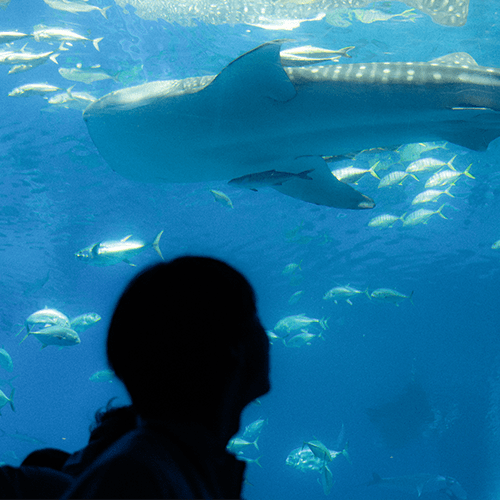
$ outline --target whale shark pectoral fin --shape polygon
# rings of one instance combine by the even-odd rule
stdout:
[[[292,179],[286,182],[281,186],[271,186],[276,190],[286,195],[308,202],[337,208],[356,209],[366,209],[375,207],[375,202],[370,198],[357,191],[347,184],[337,180],[331,172],[323,158],[314,156],[303,156],[295,159],[292,164],[283,167],[285,171],[300,172],[310,169],[311,173],[308,174],[311,179],[302,179],[298,177]]]
[[[280,54],[280,47],[285,40],[276,40],[261,45],[237,58],[233,61],[220,72],[207,88],[221,93],[221,98],[226,99],[258,98],[270,98],[276,101],[285,102],[295,97],[296,91],[281,63]]]
[[[463,117],[463,121],[451,122],[445,122],[440,125],[439,134],[444,140],[448,141],[475,151],[483,151],[487,150],[489,143],[500,136],[500,128],[496,122],[498,119],[498,111],[484,108],[480,109],[472,107],[473,108],[461,108],[453,109],[453,113],[459,118]]]

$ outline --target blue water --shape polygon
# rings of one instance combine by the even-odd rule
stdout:
[[[462,172],[470,163],[475,180],[462,176],[452,190],[455,198],[441,197],[447,220],[434,215],[427,224],[403,229],[401,222],[381,231],[367,226],[369,219],[385,212],[400,215],[409,210],[414,196],[423,190],[423,183],[408,178],[401,186],[377,190],[378,181],[368,174],[356,188],[377,201],[374,211],[350,211],[311,205],[266,188],[256,193],[215,182],[184,185],[152,185],[126,180],[111,170],[91,142],[79,110],[51,108],[43,97],[14,98],[6,95],[17,85],[46,82],[66,89],[74,83],[60,77],[57,68],[98,65],[112,74],[120,72],[121,83],[110,79],[89,85],[77,83],[73,91],[88,91],[98,97],[122,87],[149,81],[215,74],[237,56],[263,42],[279,38],[334,49],[355,45],[352,62],[425,61],[454,52],[469,52],[483,66],[499,67],[500,11],[489,2],[471,0],[468,22],[463,28],[441,27],[422,14],[415,23],[392,21],[334,27],[323,21],[306,23],[292,32],[268,31],[243,25],[197,25],[193,27],[144,20],[112,4],[106,21],[98,12],[77,15],[52,9],[41,0],[14,0],[0,15],[0,31],[17,30],[29,33],[36,24],[70,28],[90,38],[104,37],[98,53],[91,44],[76,43],[58,57],[59,67],[50,61],[29,71],[8,76],[8,66],[1,67],[0,182],[1,342],[12,357],[15,371],[0,373],[1,378],[15,377],[15,414],[7,404],[1,411],[0,461],[16,465],[32,450],[41,446],[7,436],[19,432],[70,452],[85,445],[94,412],[115,395],[119,405],[129,400],[119,382],[97,383],[88,380],[95,371],[105,369],[104,342],[109,318],[121,290],[137,271],[158,259],[150,248],[134,259],[137,268],[124,264],[94,268],[74,259],[75,251],[102,240],[119,239],[130,234],[149,242],[161,229],[165,231],[160,245],[165,258],[192,252],[224,258],[246,274],[257,291],[261,320],[269,330],[284,316],[303,313],[315,318],[329,317],[325,340],[314,339],[310,346],[287,348],[279,342],[272,346],[272,392],[244,412],[244,426],[260,417],[269,419],[250,457],[261,457],[262,468],[250,463],[244,492],[247,500],[325,498],[316,472],[300,472],[284,465],[289,452],[315,437],[334,449],[343,424],[352,464],[340,457],[330,465],[335,481],[330,497],[353,500],[418,498],[413,494],[367,487],[374,471],[384,477],[428,473],[455,477],[473,500],[492,500],[500,498],[500,425],[499,252],[490,247],[500,236],[500,141],[494,141],[486,152],[478,153],[450,144],[422,155],[448,161],[456,154],[455,167]],[[44,350],[33,336],[20,344],[16,334],[29,314],[48,305],[71,317],[94,310],[104,319],[81,335],[81,345],[60,350],[51,345]],[[378,426],[371,422],[366,410],[395,400],[412,381],[424,390],[435,420],[411,434],[408,424],[386,414],[402,444],[392,448]],[[371,302],[364,296],[336,304],[321,299],[332,286],[349,284],[360,289],[392,288],[414,297],[398,306]],[[232,199],[234,210],[215,202],[208,189],[222,190]],[[32,51],[56,50],[59,44],[28,42]],[[397,160],[398,153],[385,152],[376,157],[389,164]],[[281,273],[289,263],[300,263],[300,269],[291,275]],[[298,290],[305,291],[299,302],[290,306],[289,297]],[[356,160],[364,168],[375,158],[365,155]],[[426,500],[446,498],[441,492],[421,495]],[[138,332],[136,342],[148,342],[148,331]],[[90,0],[103,8],[113,1]],[[393,2],[394,10],[401,13],[406,6]],[[372,8],[387,8],[387,3],[372,4]],[[8,383],[1,390],[10,395]]]

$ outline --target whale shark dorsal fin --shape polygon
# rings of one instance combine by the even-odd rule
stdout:
[[[223,98],[237,98],[240,102],[243,96],[250,98],[270,98],[276,101],[285,102],[296,96],[296,90],[282,66],[280,58],[280,46],[286,40],[277,40],[263,44],[235,59],[219,73],[209,86],[212,91],[220,91]]]
[[[455,52],[429,61],[429,63],[434,64],[442,64],[448,66],[466,65],[469,66],[478,66],[477,62],[475,61],[473,57],[468,54],[464,52]]]

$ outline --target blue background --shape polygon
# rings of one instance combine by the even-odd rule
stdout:
[[[447,161],[457,154],[454,166],[461,172],[470,164],[475,180],[462,176],[451,190],[455,198],[442,197],[433,209],[446,202],[446,220],[434,215],[427,224],[402,229],[401,222],[382,230],[366,226],[371,218],[384,213],[400,215],[410,210],[413,197],[425,188],[410,177],[400,186],[377,190],[378,181],[368,174],[356,187],[378,203],[372,211],[348,211],[307,204],[266,188],[255,193],[217,182],[182,185],[153,185],[125,180],[109,168],[91,142],[79,110],[53,108],[41,96],[17,98],[6,96],[17,85],[46,82],[66,89],[74,83],[60,77],[57,68],[98,65],[118,78],[88,85],[78,82],[73,91],[88,91],[98,97],[116,89],[149,81],[215,74],[237,56],[263,42],[279,38],[293,38],[295,46],[308,44],[333,49],[354,45],[350,62],[425,61],[454,52],[468,52],[480,65],[500,67],[498,2],[471,1],[468,23],[459,29],[437,25],[421,12],[414,23],[394,20],[366,24],[356,21],[341,29],[323,21],[307,22],[290,32],[264,30],[246,25],[182,25],[144,20],[112,3],[107,20],[97,12],[76,15],[52,9],[41,0],[14,0],[0,15],[0,31],[17,30],[30,33],[37,24],[70,28],[89,38],[104,37],[98,53],[91,43],[76,43],[58,57],[59,67],[50,61],[29,71],[8,76],[9,66],[0,67],[0,196],[1,342],[12,357],[15,370],[0,377],[14,377],[16,413],[6,406],[1,411],[0,461],[16,465],[37,446],[55,446],[72,452],[85,444],[95,411],[115,395],[120,405],[129,401],[121,384],[89,382],[91,374],[105,368],[104,343],[108,321],[120,292],[136,271],[158,259],[150,248],[134,259],[136,268],[124,264],[94,268],[74,259],[75,251],[96,242],[132,235],[150,243],[160,230],[165,231],[160,244],[165,259],[190,252],[223,258],[245,273],[257,290],[261,319],[269,330],[284,316],[303,313],[315,318],[330,317],[324,342],[314,338],[312,345],[293,349],[276,342],[272,347],[272,392],[244,412],[244,425],[260,417],[269,419],[259,440],[261,468],[249,463],[245,498],[324,499],[318,472],[300,472],[284,465],[289,451],[316,437],[333,449],[343,423],[352,465],[340,457],[330,466],[336,482],[330,495],[346,499],[416,499],[416,495],[368,487],[373,471],[383,476],[429,473],[456,477],[473,500],[495,499],[500,493],[500,466],[499,251],[490,247],[500,236],[500,141],[494,141],[486,152],[477,153],[451,144],[423,154]],[[426,392],[436,420],[397,448],[390,448],[365,411],[397,398],[413,380]],[[29,314],[48,305],[71,317],[94,310],[104,319],[81,335],[81,345],[60,350],[52,346],[42,350],[33,336],[20,345],[16,334]],[[414,297],[398,306],[371,302],[364,296],[336,304],[321,299],[332,286],[349,284],[362,290],[389,287]],[[402,170],[397,152],[358,156],[353,164],[366,169],[377,157],[391,170]],[[221,190],[232,199],[234,210],[215,202],[209,189]],[[29,41],[31,51],[57,50],[59,43]],[[407,6],[397,2],[372,4],[371,8],[402,12]],[[11,437],[17,431],[44,442],[30,443]],[[281,272],[291,262],[301,266],[292,276]],[[298,289],[305,292],[297,305],[287,301]],[[135,342],[148,342],[148,331],[140,331]],[[421,498],[446,498],[433,492]],[[404,423],[399,422],[394,432],[404,432]],[[105,1],[91,0],[94,5],[107,6]],[[202,300],[193,289],[193,301]],[[8,383],[1,390],[10,395]]]

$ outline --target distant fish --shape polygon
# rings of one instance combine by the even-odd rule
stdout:
[[[414,175],[406,172],[400,171],[393,171],[387,175],[382,178],[379,183],[378,188],[388,187],[397,184],[401,185],[404,179],[409,176],[413,177],[416,181],[420,180]]]
[[[210,189],[210,191],[214,197],[215,201],[229,208],[234,208],[231,200],[226,194],[221,191],[215,190]]]
[[[0,43],[8,43],[32,36],[31,34],[27,34],[15,31],[9,31],[5,32],[0,32]],[[1,3],[0,1],[0,5],[1,7]]]
[[[332,173],[339,181],[342,181],[356,184],[366,173],[370,173],[374,177],[380,181],[380,178],[375,171],[376,168],[380,162],[378,161],[368,169],[362,169],[354,167],[353,166],[345,168],[333,170]]]
[[[295,178],[314,180],[307,175],[315,169],[310,169],[297,174],[272,170],[246,175],[230,180],[228,184],[237,185],[255,191],[264,187],[281,186],[283,183]]]
[[[38,331],[30,331],[23,339],[20,343],[24,342],[28,336],[33,335],[43,344],[41,349],[43,349],[49,345],[64,346],[70,346],[80,344],[80,339],[77,332],[68,327],[56,325],[44,328]]]
[[[308,45],[280,51],[280,57],[282,65],[286,67],[297,66],[305,66],[322,62],[334,62],[343,57],[351,58],[351,56],[347,53],[355,47],[353,45],[339,50],[332,50],[315,47]]]
[[[62,77],[68,80],[91,84],[95,82],[115,78],[104,71],[97,68],[90,68],[84,69],[76,67],[77,68],[59,68],[59,72]]]
[[[428,220],[434,215],[439,215],[442,219],[447,219],[446,215],[443,215],[441,211],[447,204],[443,204],[438,210],[434,211],[426,209],[421,209],[411,213],[403,220],[403,227],[418,225],[419,224],[427,224]]]
[[[79,42],[92,41],[93,44],[96,50],[99,51],[99,43],[104,38],[97,38],[92,40],[81,35],[69,29],[63,28],[53,28],[42,25],[37,25],[32,35],[36,42],[55,40],[66,42]]]
[[[383,214],[379,216],[372,218],[368,223],[368,227],[377,227],[381,228],[392,227],[393,224],[399,220],[403,221],[406,213],[399,217],[394,215],[388,214]]]
[[[90,4],[85,1],[75,0],[44,0],[44,2],[52,8],[58,10],[64,11],[76,14],[81,13],[87,13],[95,10],[99,11],[107,20],[107,11],[111,6],[100,8],[96,6]]]
[[[13,372],[13,362],[11,357],[7,351],[2,347],[1,349],[0,347],[0,366],[9,372]]]
[[[455,197],[449,192],[450,186],[445,190],[439,190],[429,189],[415,196],[415,197],[412,201],[412,205],[420,204],[430,202],[436,202],[441,195],[445,194],[451,197]]]
[[[90,313],[82,314],[72,319],[70,323],[70,327],[78,333],[80,333],[84,331],[96,323],[101,320],[101,316],[96,313],[92,312]]]
[[[447,495],[448,498],[456,500],[467,500],[467,495],[459,483],[454,478],[428,474],[420,474],[382,478],[377,474],[373,472],[373,480],[368,485],[374,485],[410,494],[416,495],[419,497],[424,493],[434,493],[441,492]]]
[[[491,248],[495,250],[496,250],[500,249],[500,240],[497,240],[496,242],[492,244]]]
[[[473,175],[469,173],[470,168],[472,165],[471,163],[464,172],[459,172],[452,170],[442,170],[436,173],[428,179],[425,185],[425,189],[434,187],[443,186],[455,183],[460,176],[464,175],[472,179],[476,179]]]
[[[26,327],[28,331],[36,327],[39,328],[44,328],[44,327],[57,325],[70,327],[70,323],[69,318],[64,314],[58,310],[45,307],[44,309],[36,311],[29,316],[25,321],[25,325],[16,336],[20,334],[22,330]]]
[[[324,330],[328,329],[327,319],[323,318],[322,319],[310,318],[303,314],[295,315],[284,317],[275,324],[273,331],[281,333],[290,333],[295,330],[301,330],[313,324],[317,324]]]
[[[15,411],[13,400],[15,389],[13,388],[11,392],[10,397],[7,397],[4,392],[0,389],[0,408],[3,408],[5,405],[10,404],[12,411]],[[1,412],[0,415],[1,417]]]
[[[323,300],[333,300],[336,305],[338,300],[345,300],[350,305],[352,305],[350,298],[360,294],[366,294],[370,298],[367,288],[365,291],[358,290],[348,285],[344,286],[337,286],[331,289],[324,294]]]
[[[432,158],[426,158],[420,159],[411,163],[406,169],[406,173],[425,172],[440,169],[447,166],[450,170],[455,170],[452,164],[455,159],[457,155],[455,155],[449,162],[445,162]]]
[[[288,300],[288,304],[291,305],[293,305],[297,303],[302,297],[304,293],[304,291],[303,290],[299,290],[292,294]]]
[[[408,299],[412,302],[413,291],[407,296],[395,290],[387,288],[380,288],[373,291],[370,295],[371,298],[378,301],[392,303],[398,306],[404,300]]]
[[[61,90],[60,88],[52,85],[44,84],[26,84],[15,88],[7,95],[13,97],[21,96],[25,97],[34,95],[38,95],[43,96],[49,93],[57,92],[57,91]]]
[[[99,242],[79,250],[75,255],[77,259],[93,265],[102,266],[112,265],[124,262],[132,266],[136,266],[129,259],[140,253],[146,248],[150,246],[156,251],[159,256],[163,259],[159,246],[159,242],[163,232],[162,230],[156,237],[152,244],[148,244],[139,240],[131,240],[131,234],[120,240],[116,241],[112,240]]]
[[[113,382],[113,381],[116,377],[113,371],[108,369],[104,370],[98,371],[92,374],[89,378],[90,381],[95,382]]]

